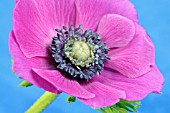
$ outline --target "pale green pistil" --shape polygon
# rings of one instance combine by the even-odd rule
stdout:
[[[74,54],[73,58],[77,60],[86,61],[91,55],[91,50],[87,43],[82,41],[78,41],[74,42],[72,49],[72,51]]]

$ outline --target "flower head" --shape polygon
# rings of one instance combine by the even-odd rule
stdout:
[[[11,32],[9,44],[11,53],[14,59],[13,69],[19,76],[37,86],[46,90],[57,94],[63,92],[67,93],[78,98],[86,104],[95,107],[103,107],[112,105],[116,103],[121,99],[132,100],[140,100],[142,99],[152,92],[160,93],[164,79],[161,73],[158,69],[155,63],[155,48],[150,38],[143,27],[138,24],[137,12],[132,4],[129,0],[51,0],[18,0],[14,12],[14,24],[13,31]]]

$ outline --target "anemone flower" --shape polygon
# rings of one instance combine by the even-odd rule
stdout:
[[[164,79],[161,73],[155,63],[155,46],[143,27],[138,22],[137,12],[136,12],[135,8],[129,0],[18,0],[15,8],[13,17],[14,25],[13,29],[11,33],[9,42],[10,50],[14,60],[13,68],[16,74],[17,74],[22,78],[39,87],[51,92],[58,94],[63,92],[76,97],[84,103],[90,106],[97,108],[109,106],[119,102],[120,99],[131,100],[140,100],[147,96],[150,92],[161,93],[162,86]]]

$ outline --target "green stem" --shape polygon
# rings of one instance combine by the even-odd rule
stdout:
[[[55,100],[59,95],[49,92],[45,92],[34,104],[34,105],[31,106],[25,113],[41,113]]]

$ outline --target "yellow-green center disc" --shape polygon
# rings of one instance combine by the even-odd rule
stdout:
[[[72,51],[74,54],[73,58],[77,60],[80,59],[81,61],[85,61],[89,58],[91,54],[91,50],[87,43],[86,43],[82,41],[78,41],[74,42],[72,49]]]

